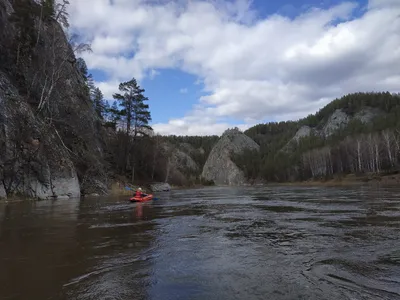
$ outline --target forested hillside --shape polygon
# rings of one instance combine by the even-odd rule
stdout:
[[[336,99],[316,113],[298,121],[261,124],[248,129],[245,133],[260,145],[260,153],[247,151],[240,155],[235,155],[235,161],[245,172],[248,178],[252,180],[259,179],[270,181],[292,181],[314,179],[326,179],[348,174],[397,172],[400,162],[400,95],[387,93],[355,93]]]

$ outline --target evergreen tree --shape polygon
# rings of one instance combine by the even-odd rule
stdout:
[[[43,13],[42,15],[43,19],[55,18],[55,1],[53,0],[42,0],[41,3],[43,9]]]
[[[117,101],[114,101],[111,107],[107,101],[105,101],[104,110],[104,118],[106,121],[105,126],[113,128],[115,131],[117,123],[121,120],[121,115],[120,111],[118,107]]]
[[[106,108],[104,99],[103,95],[101,91],[97,86],[93,91],[91,96],[96,113],[99,118],[104,119],[105,111]]]
[[[79,57],[78,59],[77,57],[76,64],[79,71],[85,79],[86,81],[90,75],[88,73],[88,68],[86,63],[84,59]]]
[[[145,90],[138,85],[136,79],[133,79],[127,82],[124,82],[119,85],[119,89],[123,94],[117,93],[112,96],[121,104],[119,105],[123,108],[121,111],[121,116],[125,119],[126,125],[126,133],[130,134],[133,126],[133,134],[135,138],[138,134],[142,134],[146,135],[146,131],[143,129],[150,129],[152,128],[148,125],[151,120],[151,116],[149,110],[149,106],[144,102],[149,99],[143,95]]]

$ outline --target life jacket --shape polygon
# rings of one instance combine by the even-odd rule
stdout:
[[[142,192],[137,190],[135,196],[138,197],[142,197]]]

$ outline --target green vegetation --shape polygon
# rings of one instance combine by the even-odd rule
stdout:
[[[298,121],[261,124],[248,129],[245,133],[256,141],[260,146],[260,153],[247,151],[233,158],[249,179],[261,178],[265,180],[281,182],[314,179],[327,179],[351,173],[373,173],[392,172],[398,170],[400,162],[399,144],[400,138],[400,95],[387,93],[360,93],[350,94],[331,102],[316,113]],[[321,132],[331,115],[338,109],[342,110],[351,118],[347,125],[340,128],[331,135],[326,136]],[[302,126],[310,126],[314,131],[311,135],[302,137],[296,142],[291,140]],[[381,113],[374,114],[372,119],[363,123],[357,115],[367,108]]]

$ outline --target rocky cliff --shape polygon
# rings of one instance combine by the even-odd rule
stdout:
[[[18,1],[0,0],[0,180],[0,196],[20,194],[38,198],[61,197],[79,197],[82,190],[103,193],[106,189],[102,156],[101,129],[92,108],[84,79],[77,66],[74,52],[60,24],[51,18],[43,18],[37,11],[39,6],[33,1],[20,2],[25,4],[24,10],[17,6]]]
[[[232,161],[231,156],[233,154],[240,154],[244,149],[255,150],[259,150],[259,145],[246,135],[239,131],[236,127],[235,129],[230,129],[224,132],[220,139],[213,148],[203,168],[202,175],[201,175],[204,179],[214,181],[215,184],[220,185],[240,185],[245,183],[246,179],[242,170],[240,170],[236,164]]]
[[[305,125],[301,126],[293,137],[286,145],[281,151],[290,151],[290,146],[294,142],[298,142],[302,138],[307,137],[313,134],[323,138],[327,138],[341,129],[345,129],[349,124],[353,120],[358,120],[363,124],[367,124],[373,121],[374,118],[382,116],[385,113],[381,110],[376,108],[366,106],[359,111],[353,115],[347,114],[344,110],[340,109],[336,109],[328,118],[325,122],[321,122],[317,128],[312,128]]]
[[[195,179],[197,173],[199,173],[200,166],[194,161],[190,154],[194,154],[195,150],[191,146],[186,144],[175,146],[167,142],[163,144],[164,152],[166,155],[166,181],[167,181],[173,184],[182,185],[188,185],[191,181]]]

